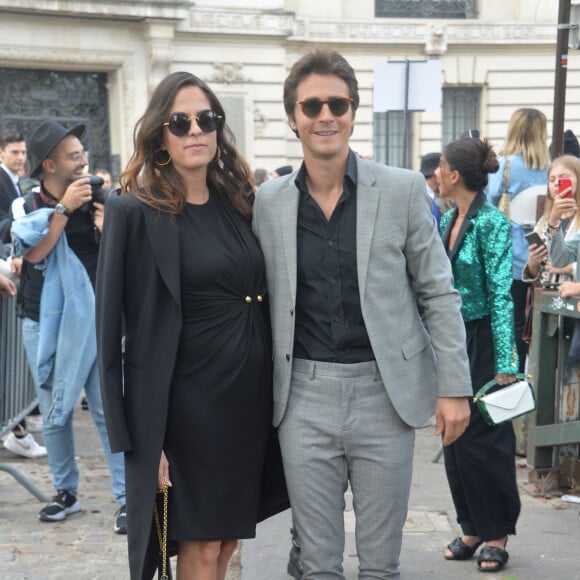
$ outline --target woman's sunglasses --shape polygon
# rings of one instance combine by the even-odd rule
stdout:
[[[341,97],[333,97],[325,101],[315,98],[299,101],[296,103],[301,106],[303,113],[308,117],[312,118],[317,117],[320,113],[324,104],[327,104],[332,114],[337,117],[343,116],[348,110],[353,100],[351,98]]]
[[[203,133],[210,133],[216,131],[218,122],[223,117],[217,114],[213,111],[208,109],[200,111],[193,118],[184,113],[175,113],[171,115],[168,121],[163,124],[163,126],[167,126],[169,131],[174,135],[180,137],[186,135],[190,130],[192,119],[196,120],[198,126]]]

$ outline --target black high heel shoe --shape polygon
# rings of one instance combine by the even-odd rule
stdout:
[[[479,554],[477,562],[479,571],[484,572],[497,572],[505,566],[509,559],[509,553],[504,549],[507,545],[507,537],[503,548],[486,545]],[[491,562],[495,564],[493,566],[483,567],[480,565],[484,562]]]
[[[463,541],[461,537],[457,537],[446,547],[452,554],[452,556],[444,555],[445,559],[450,560],[467,560],[473,557],[478,548],[482,545],[482,541],[477,542],[472,545],[467,544]]]

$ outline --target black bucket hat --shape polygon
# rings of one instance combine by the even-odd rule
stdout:
[[[438,152],[432,152],[428,153],[422,157],[420,167],[420,171],[426,179],[432,176],[439,165],[441,154]]]
[[[72,135],[80,138],[85,130],[85,125],[81,124],[77,125],[70,129],[67,129],[57,121],[53,120],[48,120],[38,127],[31,136],[29,140],[28,149],[31,159],[31,164],[33,169],[30,175],[33,178],[38,177],[41,171],[42,163],[50,154],[55,147],[67,136]]]
[[[279,177],[292,173],[293,169],[291,165],[286,165],[280,167],[276,169],[275,170],[274,172],[278,174]]]

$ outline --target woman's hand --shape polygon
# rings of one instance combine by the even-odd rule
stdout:
[[[93,202],[94,210],[93,214],[94,224],[97,229],[102,232],[104,217],[104,204],[99,203],[97,202]]]
[[[495,379],[498,385],[507,385],[516,381],[516,377],[515,374],[508,374],[500,373],[495,376]]]
[[[158,489],[162,490],[166,483],[169,487],[173,486],[169,478],[169,463],[165,454],[162,449],[161,456],[159,465],[158,476]]]
[[[545,245],[532,244],[529,246],[528,267],[529,272],[533,277],[537,276],[541,263],[546,259],[548,255],[548,251]]]
[[[573,264],[569,264],[563,267],[555,267],[550,264],[547,265],[547,269],[550,273],[557,274],[564,274],[572,276],[574,272],[574,269]]]
[[[580,295],[580,282],[564,281],[566,282],[561,283],[559,287],[559,292],[560,296],[566,298]]]
[[[560,194],[555,196],[548,221],[550,225],[557,227],[560,221],[564,215],[574,215],[578,209],[574,198],[570,197],[566,198],[561,196],[566,194],[570,188],[569,188]]]

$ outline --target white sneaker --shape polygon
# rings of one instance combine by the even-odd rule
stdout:
[[[43,425],[42,420],[43,422],[42,415],[38,414],[39,415],[28,415],[26,418],[26,428],[30,433],[38,432],[42,432]]]
[[[25,437],[18,439],[12,431],[4,441],[4,447],[8,450],[18,455],[29,458],[38,458],[46,456],[47,452],[45,447],[39,445],[34,438],[32,434],[28,433]]]

